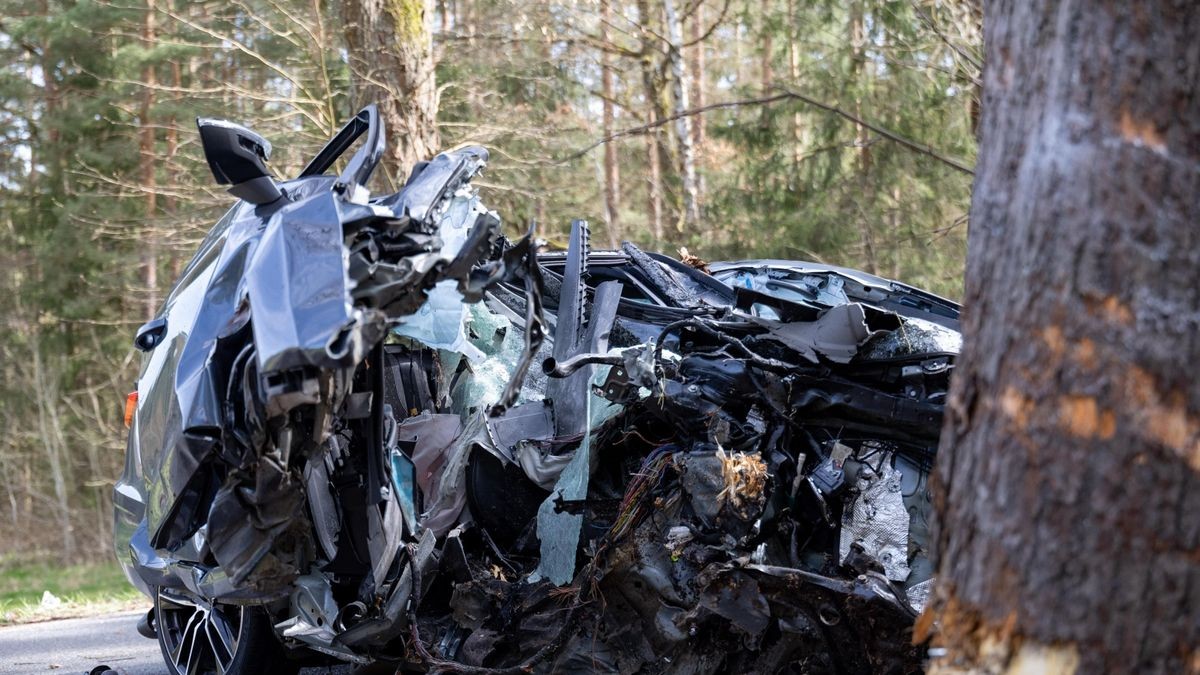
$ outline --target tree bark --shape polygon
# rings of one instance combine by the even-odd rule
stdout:
[[[1194,673],[1200,671],[1200,383],[1193,370],[1200,357],[1200,227],[1200,5],[1179,1],[1060,3],[1050,0],[996,0],[985,7],[986,64],[980,153],[973,198],[966,285],[965,349],[952,387],[935,484],[940,589],[932,612],[918,620],[918,638],[939,617],[936,640],[948,653],[933,663],[933,672]]]
[[[707,103],[707,87],[705,43],[704,39],[705,23],[705,6],[702,0],[697,0],[690,25],[689,40],[692,44],[689,62],[691,86],[690,99],[691,106],[697,108],[704,107]],[[704,115],[698,115],[692,119],[692,141],[697,169],[697,202],[702,205],[707,203],[707,184],[704,170],[707,166],[707,141],[706,119]],[[712,229],[705,227],[705,231]]]
[[[672,75],[673,101],[676,115],[675,126],[678,145],[683,197],[682,231],[694,231],[700,220],[700,209],[692,134],[692,118],[688,115],[679,115],[690,108],[688,96],[690,88],[688,72],[683,63],[682,49],[683,39],[682,20],[677,13],[673,0],[662,0],[668,31],[669,46],[668,53]]]
[[[614,249],[618,247],[622,235],[619,220],[620,189],[619,184],[619,166],[615,143],[606,143],[603,150],[603,191],[606,227],[610,245]],[[614,133],[614,75],[612,63],[612,53],[606,48],[611,39],[611,0],[600,0],[601,36],[605,46],[601,50],[602,120],[603,133],[606,137]]]
[[[663,241],[664,235],[662,224],[662,155],[659,131],[656,127],[646,135],[647,168],[647,213],[648,223],[655,243],[659,244]],[[654,47],[652,41],[656,38],[647,30],[643,30],[641,37],[639,64],[641,68],[643,91],[646,108],[646,116],[648,121],[662,118],[659,91],[654,74]],[[652,19],[649,0],[637,0],[636,4],[640,23],[644,27],[652,26]]]
[[[705,7],[702,0],[697,0],[692,20],[690,23],[689,42],[693,43],[690,49],[689,66],[691,70],[691,89],[690,98],[692,107],[702,107],[706,105],[707,95],[705,43],[702,39],[705,28]],[[702,116],[698,116],[693,120],[692,137],[698,156],[702,156],[706,137],[706,119]]]
[[[384,162],[385,171],[395,185],[402,184],[415,163],[431,157],[437,150],[439,142],[436,120],[438,100],[435,78],[430,24],[433,8],[430,0],[343,0],[342,5],[349,62],[355,83],[354,96],[356,108],[371,102],[377,103],[386,129],[388,147]]]
[[[789,78],[792,86],[801,87],[800,80],[801,75],[799,54],[800,48],[798,41],[797,0],[788,0],[787,5],[788,27],[787,33],[788,41]],[[793,113],[791,121],[792,161],[792,175],[789,182],[798,180],[799,169],[803,158],[804,146],[802,139],[802,131],[803,127],[801,114],[798,108]]]
[[[177,160],[179,131],[178,120],[173,110],[167,121],[165,145],[165,164],[170,172],[174,173],[176,169],[175,164]],[[176,218],[178,210],[175,190],[171,189],[163,198],[163,214],[168,226],[173,228],[177,225]],[[176,92],[173,96],[173,107],[178,107],[181,97],[180,92],[183,86],[182,68],[178,60],[173,60],[171,64],[172,84]],[[168,245],[171,274],[171,279],[177,279],[181,272],[183,260],[176,247]]]
[[[851,83],[855,90],[854,115],[858,120],[863,118],[861,89],[862,83],[862,73],[866,59],[865,53],[866,36],[862,0],[854,0],[851,5],[849,27],[851,50]],[[856,168],[856,181],[858,185],[858,199],[864,199],[871,194],[868,175],[870,170],[871,162],[867,129],[862,123],[855,122]],[[865,270],[872,273],[878,272],[878,260],[875,248],[872,224],[863,205],[859,204],[857,211],[858,225],[863,252],[863,262]]]
[[[142,263],[144,276],[143,283],[146,295],[145,306],[146,319],[153,318],[157,311],[159,302],[157,275],[158,259],[158,234],[155,228],[155,220],[157,216],[157,195],[155,139],[155,129],[151,119],[157,84],[156,68],[149,62],[143,69],[143,82],[144,88],[139,115],[139,143],[141,188],[144,192],[144,207]],[[155,0],[148,0],[144,20],[142,36],[146,49],[153,49],[156,41],[156,13]]]
[[[646,134],[647,172],[647,215],[652,235],[656,244],[663,241],[664,235],[662,224],[661,171],[657,129]]]

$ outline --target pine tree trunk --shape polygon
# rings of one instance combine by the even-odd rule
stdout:
[[[1200,380],[1193,371],[1200,358],[1200,71],[1200,5],[1167,1],[1070,3],[998,0],[985,6],[986,62],[981,140],[969,233],[964,354],[952,388],[937,475],[939,586],[935,610],[917,623],[926,630],[936,614],[946,657],[935,660],[934,673],[1197,673],[1200,667]]]
[[[439,142],[436,120],[438,102],[429,22],[433,9],[429,0],[342,0],[346,44],[355,85],[355,107],[376,102],[386,129],[388,147],[383,166],[395,185],[402,185],[414,163],[431,157],[437,150]]]
[[[862,94],[857,90],[861,87],[862,75],[866,59],[865,50],[866,36],[862,0],[853,0],[851,5],[849,27],[851,50],[851,82],[856,91],[854,106],[855,116],[859,119],[863,118]],[[871,194],[868,176],[871,164],[868,129],[863,125],[855,123],[856,149],[856,180],[858,184],[858,199],[864,199]],[[858,224],[863,255],[863,268],[872,274],[878,272],[878,260],[875,248],[872,224],[868,219],[866,207],[860,204],[857,210]]]
[[[689,42],[693,43],[690,49],[691,55],[689,62],[691,87],[690,104],[693,108],[703,108],[707,103],[707,85],[705,44],[703,39],[706,28],[705,21],[705,6],[702,0],[697,0],[690,27]],[[701,205],[707,203],[707,183],[703,169],[707,167],[706,150],[706,116],[701,114],[692,117],[692,140],[697,170],[697,198]]]
[[[165,145],[165,164],[168,171],[175,175],[175,164],[177,160],[179,129],[177,118],[173,112],[167,121]],[[174,185],[163,198],[163,215],[168,227],[175,228],[178,224],[176,220],[178,210]],[[180,63],[176,60],[171,63],[172,83],[175,93],[173,97],[175,106],[178,106],[183,85],[182,70]],[[175,248],[168,245],[171,274],[172,279],[178,278],[181,271],[183,260]]]
[[[787,29],[788,43],[789,77],[791,86],[800,86],[800,48],[798,41],[797,0],[788,0],[787,7],[788,25]],[[797,181],[801,162],[803,157],[802,128],[802,117],[798,107],[793,113],[791,121],[792,159],[792,171],[791,182]]]
[[[617,248],[622,237],[619,216],[620,189],[619,184],[619,168],[616,143],[611,142],[603,144],[603,191],[606,227],[610,245],[613,249]],[[611,0],[600,0],[601,33],[603,45],[601,49],[602,119],[602,136],[607,138],[614,133],[614,74],[612,64],[612,55],[607,48],[611,38]]]
[[[139,115],[139,146],[141,177],[141,188],[144,192],[144,207],[142,260],[144,277],[143,284],[146,293],[145,314],[146,318],[153,318],[158,309],[159,301],[157,274],[158,260],[158,234],[155,228],[155,220],[157,216],[157,194],[155,140],[155,129],[151,119],[157,84],[156,70],[153,64],[147,64],[143,71],[143,82],[144,88]],[[148,0],[143,28],[143,40],[147,49],[154,48],[156,40],[156,13],[155,0]]]

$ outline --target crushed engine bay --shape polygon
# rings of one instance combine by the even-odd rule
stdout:
[[[485,167],[486,152],[470,149],[438,156],[397,195],[373,202],[357,219],[343,218],[344,270],[353,307],[319,328],[272,322],[252,289],[211,344],[228,368],[210,389],[221,413],[220,425],[187,441],[207,444],[195,477],[176,491],[188,498],[149,533],[157,549],[196,546],[199,570],[189,585],[209,598],[274,607],[283,641],[349,661],[394,660],[412,669],[457,672],[721,672],[908,673],[922,670],[925,650],[912,644],[911,627],[930,590],[928,477],[934,460],[949,377],[960,346],[957,306],[914,289],[851,271],[774,261],[712,264],[707,272],[626,243],[620,251],[590,251],[586,223],[574,222],[566,252],[540,252],[533,232],[513,243],[501,236],[501,218],[483,205],[470,179]],[[312,233],[294,229],[294,246]],[[421,192],[426,178],[441,187]]]

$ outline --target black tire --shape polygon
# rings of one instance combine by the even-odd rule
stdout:
[[[295,675],[299,665],[286,657],[284,649],[275,637],[269,617],[261,608],[212,604],[175,589],[158,589],[155,596],[154,621],[159,644],[168,671],[174,675]]]

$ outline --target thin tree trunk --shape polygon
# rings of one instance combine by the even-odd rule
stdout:
[[[701,41],[705,18],[704,5],[701,0],[696,6],[690,26],[689,41],[694,43],[690,50],[689,66],[691,71],[691,86],[690,98],[692,106],[699,108],[705,106],[707,98],[706,63],[705,44]],[[699,115],[693,120],[692,139],[698,155],[702,155],[706,137],[706,119],[703,115]]]
[[[101,441],[90,442],[84,441],[88,464],[88,480],[86,485],[95,491],[95,502],[93,510],[96,520],[95,529],[89,533],[94,543],[91,550],[103,550],[111,540],[112,530],[112,504],[109,494],[110,485],[107,480],[110,476],[115,475],[116,467],[106,467],[101,459]],[[98,429],[106,428],[105,419],[96,390],[89,377],[85,384],[86,392],[92,411],[91,423]]]
[[[23,522],[30,523],[33,519],[33,502],[32,497],[36,493],[32,467],[32,456],[26,455],[23,470],[24,498],[22,501]]]
[[[862,119],[862,97],[860,92],[865,61],[865,30],[862,0],[853,0],[850,10],[849,28],[851,48],[851,83],[855,91],[854,114],[857,119]],[[858,188],[856,198],[861,200],[870,194],[869,175],[871,161],[869,147],[869,136],[867,128],[862,123],[855,123],[856,151],[856,168]],[[856,210],[858,217],[858,225],[864,258],[863,265],[866,271],[873,273],[878,272],[878,261],[875,249],[873,230],[865,204],[860,201]]]
[[[787,4],[788,26],[788,47],[789,77],[791,86],[800,87],[800,65],[797,27],[796,0],[788,0]],[[791,118],[792,156],[792,178],[796,180],[803,155],[803,145],[801,141],[802,131],[802,118],[798,106]]]
[[[771,5],[771,0],[762,0],[761,5],[760,28],[761,51],[760,56],[761,61],[760,78],[763,94],[769,92],[774,84],[773,66],[772,62],[773,54],[773,28],[770,23]],[[768,111],[764,110],[764,114]]]
[[[647,218],[655,243],[660,244],[664,238],[662,210],[662,153],[660,131],[657,127],[646,134],[647,168]],[[662,119],[658,86],[655,81],[653,55],[652,34],[647,30],[642,33],[640,49],[640,63],[647,120]],[[652,22],[649,0],[636,0],[640,24],[650,26]]]
[[[690,26],[689,41],[694,43],[691,49],[691,57],[689,61],[691,86],[690,101],[692,106],[698,108],[705,106],[707,101],[707,85],[705,45],[702,39],[705,28],[705,7],[702,0],[698,0]],[[706,153],[706,116],[697,114],[692,121],[692,139],[696,165],[702,168],[707,167]],[[704,171],[698,169],[697,184],[697,202],[702,205],[707,202],[707,185]]]
[[[438,102],[429,22],[433,10],[430,0],[343,0],[342,9],[345,26],[345,36],[351,70],[355,81],[355,107],[376,102],[387,133],[388,148],[384,161],[384,169],[395,184],[402,184],[414,164],[430,157],[436,152],[439,142],[436,120]]]
[[[466,35],[468,36],[467,45],[472,48],[475,46],[476,40],[477,25],[476,16],[476,7],[475,0],[458,0],[462,3],[463,9],[463,21]]]
[[[13,480],[17,474],[14,459],[17,455],[16,446],[10,439],[6,438],[1,448],[4,452],[0,456],[0,478],[4,483],[4,490],[10,509],[10,519],[14,530],[20,526],[20,512],[17,497],[17,486]],[[10,413],[1,411],[3,413],[0,417],[0,423],[7,429],[15,428]],[[4,377],[12,377],[12,372],[6,366],[3,373]]]
[[[661,243],[664,237],[662,222],[662,200],[660,187],[661,179],[660,156],[657,129],[646,134],[647,170],[647,214],[652,234],[656,244]]]
[[[1200,283],[1200,94],[1200,5],[1164,1],[1071,3],[997,0],[987,5],[985,23],[986,62],[981,142],[971,213],[965,305],[965,349],[953,382],[936,474],[937,545],[940,589],[932,612],[917,623],[924,630],[938,617],[937,643],[948,653],[933,663],[935,673],[1195,673],[1200,665],[1200,384],[1193,367],[1200,359]]]
[[[26,190],[29,199],[33,201],[40,193],[40,174],[38,167],[42,161],[40,144],[36,142],[36,137],[31,136],[31,141],[28,145],[29,159],[29,171]],[[46,70],[46,61],[43,57],[40,64],[33,54],[26,53],[24,57],[26,72],[32,71],[36,67],[40,68],[45,84],[42,91],[46,93],[54,78],[54,72]],[[26,102],[27,108],[24,120],[28,123],[39,118],[44,114],[38,108],[38,100],[36,96],[31,96]]]
[[[157,195],[155,139],[155,130],[151,119],[157,81],[156,69],[153,64],[147,64],[143,71],[144,89],[139,116],[141,187],[144,191],[144,240],[142,244],[143,284],[146,295],[145,317],[153,318],[158,309],[159,301],[157,273],[158,261],[158,236],[155,225],[157,214]],[[145,15],[142,38],[147,49],[153,48],[156,40],[156,14],[155,0],[147,0],[147,10]]]
[[[673,0],[662,0],[668,30],[669,48],[668,52],[672,76],[674,111],[678,117],[675,121],[675,128],[678,145],[683,197],[682,231],[694,232],[700,221],[700,208],[692,134],[692,116],[679,114],[690,108],[688,95],[690,88],[688,72],[684,67],[682,53],[683,35],[682,22],[675,8]]]
[[[73,560],[77,553],[75,535],[71,519],[70,501],[67,489],[68,479],[67,454],[57,409],[59,404],[57,387],[52,376],[47,374],[41,357],[39,344],[36,339],[31,349],[34,373],[33,384],[38,411],[39,437],[46,451],[54,493],[54,500],[63,555],[66,560]]]
[[[179,121],[173,112],[167,120],[165,151],[165,163],[169,171],[176,172],[175,163],[177,159],[179,131],[178,127]],[[166,223],[173,230],[178,225],[176,221],[177,213],[177,201],[173,189],[164,196],[163,212]],[[178,247],[169,246],[169,257],[172,279],[177,278],[181,271],[182,259],[178,252]],[[172,84],[176,92],[182,91],[183,81],[181,66],[177,60],[173,60],[171,64]],[[182,94],[176,93],[174,97],[177,106]]]
[[[605,143],[603,153],[603,187],[606,225],[610,246],[616,249],[622,237],[619,219],[620,190],[619,181],[619,167],[615,143]],[[602,110],[603,133],[606,138],[614,132],[614,74],[612,64],[612,56],[607,47],[611,39],[610,26],[612,19],[611,0],[600,0],[601,37],[604,44],[601,50]]]
[[[734,77],[737,85],[742,86],[746,81],[743,47],[743,36],[744,28],[741,19],[737,18],[734,23],[733,39]]]

